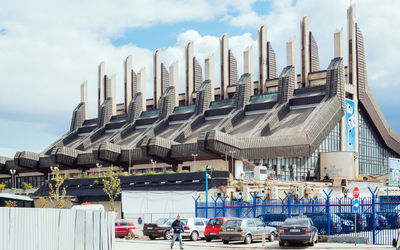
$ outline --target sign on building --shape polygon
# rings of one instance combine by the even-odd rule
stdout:
[[[355,127],[357,122],[357,118],[355,114],[356,114],[354,108],[354,101],[346,98],[345,103],[345,115],[346,123],[345,121],[346,135],[346,151],[350,152],[354,152],[356,151],[355,146]]]
[[[390,158],[388,159],[389,171],[389,185],[396,185],[396,186],[400,185],[400,159],[394,158]]]

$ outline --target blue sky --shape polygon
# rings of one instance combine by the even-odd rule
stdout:
[[[159,47],[163,52],[163,60],[167,65],[176,60],[180,60],[180,91],[184,92],[183,63],[184,47],[188,41],[194,40],[195,54],[201,63],[209,53],[214,53],[218,65],[218,37],[229,32],[230,46],[238,61],[240,74],[242,70],[242,52],[246,46],[253,45],[255,61],[257,56],[256,42],[258,29],[261,24],[268,24],[268,38],[276,51],[278,72],[284,67],[286,58],[285,43],[291,36],[296,35],[299,49],[299,23],[302,16],[309,15],[311,29],[319,46],[321,68],[326,68],[333,55],[333,34],[339,27],[346,27],[346,9],[350,1],[344,0],[267,0],[263,1],[249,0],[196,0],[132,1],[128,0],[112,2],[98,0],[94,6],[92,0],[73,3],[63,3],[48,1],[34,2],[26,0],[21,2],[10,1],[2,4],[0,11],[0,72],[2,79],[0,86],[0,155],[13,156],[18,149],[39,152],[68,131],[73,110],[79,102],[79,84],[87,79],[89,86],[89,113],[91,118],[95,117],[97,106],[97,65],[104,60],[107,74],[117,73],[117,102],[123,102],[123,60],[129,55],[133,55],[133,67],[136,71],[142,67],[146,67],[148,84],[147,93],[151,98],[152,54]],[[365,40],[369,84],[389,123],[396,131],[400,132],[400,118],[398,110],[400,99],[396,96],[400,89],[398,75],[400,34],[393,32],[400,24],[400,1],[390,0],[379,2],[372,0],[354,1],[357,5],[357,20],[362,30]],[[300,52],[296,51],[299,64]]]

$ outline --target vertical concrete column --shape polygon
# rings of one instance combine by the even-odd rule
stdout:
[[[297,87],[297,81],[296,56],[296,37],[294,36],[286,43],[287,55],[287,66],[294,66],[295,78],[295,90]]]
[[[342,58],[344,57],[343,40],[343,28],[341,28],[341,29],[335,32],[334,35],[334,58],[340,57]]]
[[[107,77],[106,87],[105,91],[106,95],[105,98],[111,98],[112,106],[112,115],[116,115],[116,75],[114,74],[109,78]]]
[[[124,97],[125,109],[126,113],[129,107],[129,104],[132,98],[132,56],[130,55],[125,59],[124,64]]]
[[[263,92],[265,88],[265,84],[267,77],[267,36],[266,25],[263,25],[259,28],[258,33],[258,47],[259,67],[259,81],[258,92],[259,94],[263,93]]]
[[[100,112],[100,107],[103,102],[104,102],[105,98],[105,81],[104,83],[105,75],[105,64],[103,60],[99,65],[98,68],[98,112]]]
[[[309,87],[309,83],[308,76],[310,72],[310,44],[309,17],[305,15],[300,23],[301,37],[301,82],[305,87]]]
[[[154,54],[154,66],[153,70],[154,74],[154,95],[153,99],[154,101],[153,105],[154,109],[158,109],[159,107],[159,102],[162,94],[161,77],[161,62],[162,54],[161,49],[157,49]]]
[[[88,94],[87,81],[86,81],[82,83],[80,87],[80,99],[81,103],[84,103],[84,119],[87,120],[88,118]]]
[[[227,91],[227,90],[229,83],[229,59],[228,55],[229,51],[229,41],[228,34],[224,34],[220,39],[220,66],[221,72],[220,95],[220,99],[228,99],[229,97]]]
[[[179,60],[175,61],[169,66],[169,82],[170,86],[173,86],[175,90],[174,100],[175,106],[179,106],[179,65],[178,61]]]
[[[348,46],[349,46],[348,50],[349,54],[348,58],[349,62],[348,67],[349,75],[348,80],[349,78],[349,83],[354,84],[356,84],[357,80],[356,67],[356,35],[355,26],[356,20],[355,11],[355,7],[356,6],[352,5],[348,8],[347,12],[348,30]]]
[[[193,90],[194,82],[194,69],[193,65],[194,53],[194,48],[193,41],[191,41],[186,45],[185,50],[185,62],[186,90],[186,102],[188,105],[193,104],[193,101],[191,97],[194,89]]]
[[[205,60],[205,80],[210,80],[211,86],[211,101],[214,101],[215,99],[214,86],[214,54],[212,53],[210,54],[209,54]]]
[[[253,62],[253,46],[248,46],[243,53],[243,72],[245,73],[249,73],[250,75],[250,84],[251,88],[250,95],[254,95],[254,90],[253,77],[254,73]]]
[[[142,110],[145,111],[147,110],[146,93],[146,71],[144,67],[137,72],[137,93],[141,93],[143,98],[142,105],[143,105]]]

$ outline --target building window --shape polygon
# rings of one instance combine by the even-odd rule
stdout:
[[[184,166],[183,165],[182,170],[186,171],[189,171],[190,173],[190,166]]]

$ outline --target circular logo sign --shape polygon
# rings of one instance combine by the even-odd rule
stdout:
[[[360,192],[358,187],[355,187],[353,191],[353,197],[356,199],[358,199]]]
[[[139,217],[138,220],[138,224],[141,225],[142,223],[143,222],[141,217]]]

